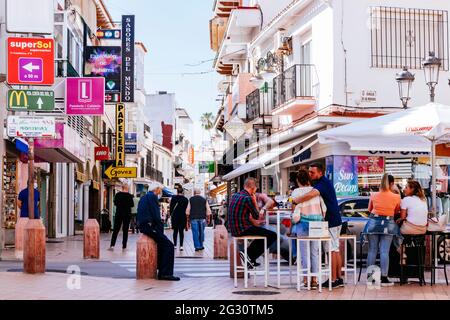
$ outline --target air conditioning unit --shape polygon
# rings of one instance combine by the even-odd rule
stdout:
[[[280,51],[285,53],[289,56],[291,54],[292,50],[290,42],[291,37],[287,37],[285,30],[280,30],[275,34],[274,41],[274,47],[275,51]]]
[[[274,39],[274,49],[277,50],[283,47],[283,40],[286,36],[286,35],[285,31],[281,30],[280,30],[275,34]]]

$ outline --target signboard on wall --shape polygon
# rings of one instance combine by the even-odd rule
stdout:
[[[116,167],[125,167],[125,106],[122,102],[116,105]]]
[[[134,102],[134,65],[135,23],[135,15],[123,15],[122,18],[122,76],[121,99],[122,102]]]
[[[50,138],[55,136],[56,131],[55,118],[53,117],[42,117],[20,116],[7,116],[7,135],[10,137],[38,138]]]
[[[105,77],[105,93],[111,94],[112,93],[119,93],[121,86],[121,67],[122,65],[121,46],[90,46],[85,48],[85,64],[84,75],[88,77]]]
[[[41,34],[52,34],[54,31],[54,4],[53,0],[41,0],[37,1],[23,0],[6,0],[6,29],[8,33],[23,33],[30,34],[28,33]]]
[[[357,157],[353,156],[333,156],[333,177],[332,181],[336,192],[336,197],[357,196],[359,195],[358,186],[358,176]],[[329,167],[329,163],[327,163],[327,167]]]
[[[383,157],[371,156],[359,156],[357,157],[358,163],[358,175],[364,175],[383,174],[384,172],[384,159]]]
[[[7,62],[8,60],[7,81],[9,84],[38,85],[52,85],[54,82],[54,39],[38,38],[31,38],[9,37],[7,41]]]
[[[69,115],[95,115],[100,116],[104,115],[104,94],[105,96],[104,84],[105,78],[98,78],[93,77],[89,78],[66,78],[66,113]]]
[[[199,169],[199,173],[215,173],[215,162],[213,161],[202,161],[198,163]]]
[[[100,161],[109,159],[109,148],[106,146],[103,146],[99,147],[95,147],[94,150],[94,158],[97,162],[98,159]]]
[[[7,110],[16,111],[50,111],[54,110],[55,104],[54,92],[47,90],[8,90],[7,105]]]

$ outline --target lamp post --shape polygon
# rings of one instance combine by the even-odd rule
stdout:
[[[405,109],[407,109],[407,105],[409,100],[411,99],[410,94],[412,83],[413,83],[415,79],[414,75],[410,72],[409,72],[407,67],[405,66],[402,71],[396,75],[396,80],[398,84],[399,88],[399,93],[400,99],[402,102],[404,110]]]
[[[429,88],[430,92],[430,101],[434,103],[435,97],[435,88],[438,83],[439,79],[439,73],[441,65],[441,59],[440,59],[435,56],[435,52],[431,51],[428,56],[422,63],[425,75],[425,80]]]

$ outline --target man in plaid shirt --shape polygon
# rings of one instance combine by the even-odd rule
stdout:
[[[263,236],[267,238],[267,243],[268,249],[276,240],[277,236],[275,232],[266,229],[260,226],[265,225],[265,219],[259,220],[259,210],[257,209],[255,196],[257,188],[257,183],[255,178],[246,178],[244,185],[244,190],[233,195],[230,201],[228,212],[228,226],[233,236]],[[244,251],[240,251],[240,255],[243,262],[247,260],[247,266],[251,269],[259,265],[256,261],[264,252],[264,240],[254,240],[247,249],[248,257],[245,259]]]

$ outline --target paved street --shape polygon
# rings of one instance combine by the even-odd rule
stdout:
[[[112,252],[106,250],[109,244],[109,235],[102,234],[102,246],[101,259],[97,261],[81,259],[82,237],[78,236],[47,243],[47,272],[43,275],[31,275],[22,273],[22,263],[14,259],[12,250],[5,251],[0,262],[0,299],[103,299],[133,300],[146,299],[166,299],[183,300],[202,299],[225,300],[258,299],[287,299],[291,300],[302,299],[358,299],[367,300],[376,299],[401,300],[424,299],[437,300],[441,299],[446,300],[450,299],[450,288],[443,284],[420,286],[414,283],[402,286],[397,284],[393,287],[377,289],[370,289],[362,282],[357,285],[349,284],[344,289],[336,289],[331,292],[323,289],[323,292],[302,290],[298,292],[293,288],[282,289],[264,288],[262,277],[258,278],[257,287],[252,287],[252,280],[248,289],[243,289],[243,280],[239,279],[238,288],[234,288],[233,281],[229,276],[229,261],[212,259],[212,229],[207,229],[206,238],[206,250],[202,253],[193,252],[191,233],[187,233],[185,241],[185,249],[184,253],[176,252],[175,273],[181,276],[182,280],[178,282],[165,282],[153,280],[135,280],[135,242],[138,236],[130,233],[128,250],[124,252],[119,248]],[[80,280],[66,273],[68,266],[79,266],[81,273]],[[287,266],[283,266],[282,283],[289,283]],[[276,264],[274,260],[271,264],[271,270],[275,271]],[[272,282],[276,281],[274,276]]]

